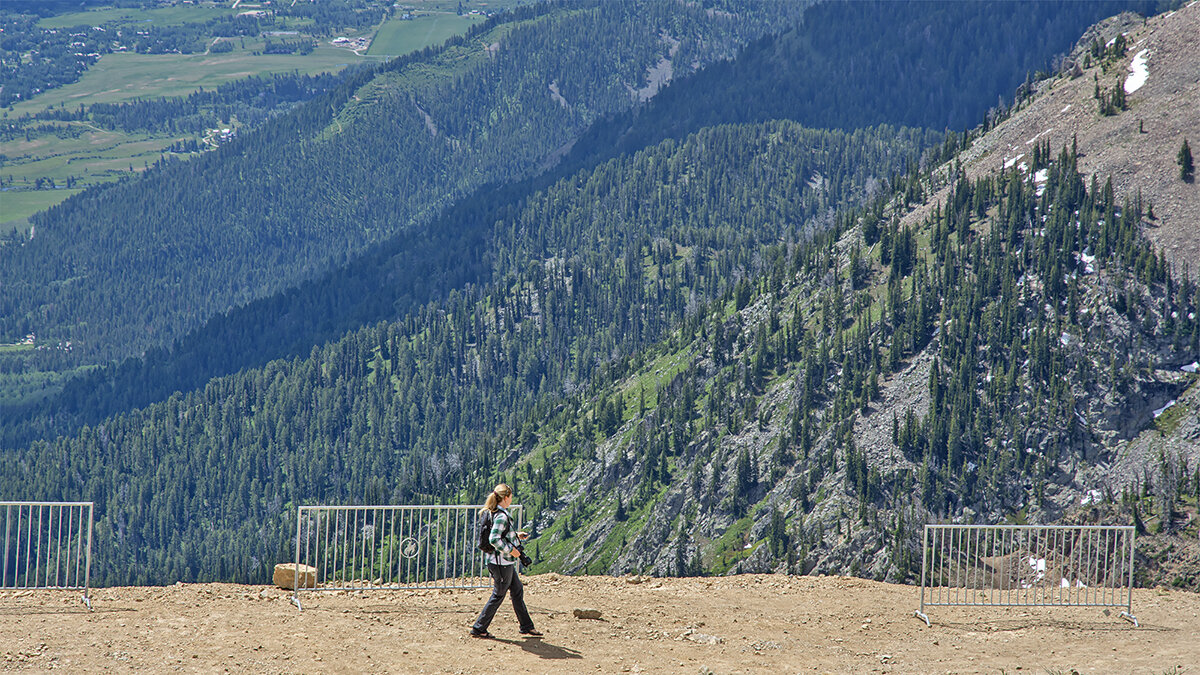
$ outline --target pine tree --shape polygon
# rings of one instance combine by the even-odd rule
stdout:
[[[1186,139],[1185,139],[1178,153],[1176,161],[1180,168],[1180,178],[1186,182],[1191,182],[1194,178],[1194,168],[1193,159],[1189,145]]]

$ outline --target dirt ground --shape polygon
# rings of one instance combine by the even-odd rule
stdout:
[[[93,590],[94,611],[88,612],[74,592],[0,593],[0,665],[4,670],[85,672],[422,673],[1065,673],[1200,673],[1200,595],[1162,589],[1136,589],[1133,607],[1140,629],[1101,608],[929,608],[932,628],[913,616],[918,589],[851,578],[768,575],[683,579],[649,579],[637,584],[613,577],[562,577],[550,574],[527,577],[526,600],[544,639],[523,638],[507,603],[491,626],[497,640],[469,639],[468,628],[486,597],[486,590],[394,591],[306,594],[303,613],[289,602],[289,593],[272,587],[214,584]],[[575,619],[575,608],[599,609],[600,620]]]

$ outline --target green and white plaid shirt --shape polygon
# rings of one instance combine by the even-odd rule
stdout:
[[[516,528],[512,522],[510,514],[504,508],[498,508],[493,517],[493,523],[489,537],[489,543],[496,549],[496,553],[486,554],[487,563],[503,565],[513,565],[517,560],[508,554],[513,552],[519,544]]]

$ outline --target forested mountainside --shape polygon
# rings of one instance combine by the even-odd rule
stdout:
[[[1196,381],[1185,369],[1200,349],[1197,284],[1141,239],[1149,204],[1080,173],[1076,148],[1032,140],[1024,162],[968,176],[955,156],[985,139],[982,128],[929,147],[936,135],[887,127],[843,133],[779,122],[711,127],[575,171],[498,190],[461,203],[453,227],[414,229],[321,282],[248,308],[314,335],[324,330],[307,312],[337,305],[330,322],[384,318],[296,356],[213,380],[204,387],[0,454],[0,490],[5,496],[97,500],[96,577],[105,583],[262,579],[271,562],[287,559],[297,503],[475,502],[497,479],[513,482],[530,510],[541,570],[683,574],[774,569],[847,572],[897,580],[912,578],[918,523],[941,519],[1049,522],[1063,517],[1132,520],[1149,531],[1188,527],[1177,514],[1193,508],[1200,480],[1192,465],[1160,452],[1165,471],[1093,497],[1081,468],[1111,461],[1125,440],[1144,431],[1200,433],[1195,415],[1154,414]],[[250,336],[254,320],[235,311],[212,334]],[[100,378],[79,402],[111,385],[119,396],[143,384]],[[194,361],[221,359],[221,352],[200,340]],[[1081,515],[1072,509],[1081,493],[1103,506]],[[356,289],[378,287],[379,304],[357,301]],[[153,380],[156,371],[136,364],[119,372]]]
[[[434,217],[446,206],[485,183],[516,179],[568,142],[600,115],[619,111],[657,90],[647,82],[657,68],[685,74],[715,59],[731,57],[743,43],[800,12],[796,3],[720,3],[725,12],[709,12],[701,5],[649,2],[583,2],[539,6],[507,13],[436,50],[426,50],[354,77],[313,103],[192,161],[166,161],[135,179],[91,189],[32,219],[30,238],[0,247],[0,334],[19,337],[32,332],[48,343],[72,343],[64,358],[79,364],[139,353],[150,346],[167,344],[211,315],[311,278],[379,241]]]
[[[96,423],[109,415],[199,387],[210,378],[266,363],[270,359],[300,355],[359,326],[393,318],[467,284],[487,284],[489,266],[474,263],[472,240],[489,211],[616,154],[616,147],[679,135],[679,123],[760,120],[778,114],[821,126],[835,122],[817,110],[874,110],[882,123],[901,116],[891,84],[907,73],[936,73],[959,82],[956,96],[936,103],[921,124],[941,130],[951,120],[942,113],[955,105],[981,111],[1028,77],[1024,66],[1051,61],[1052,53],[1068,51],[1071,38],[1058,36],[1060,24],[1081,24],[1111,3],[1037,6],[1033,24],[1025,13],[1001,11],[988,3],[944,3],[899,7],[894,4],[833,3],[819,11],[811,8],[801,26],[776,42],[768,37],[733,62],[678,78],[634,118],[619,113],[576,146],[569,161],[526,182],[481,188],[428,226],[409,230],[372,248],[363,257],[294,288],[218,315],[170,346],[150,347],[142,359],[133,359],[68,383],[63,393],[43,402],[42,396],[57,389],[26,369],[50,368],[64,360],[60,352],[45,350],[0,361],[0,368],[18,372],[10,378],[24,382],[3,411],[10,422],[0,429],[0,446],[25,444],[29,439],[73,432],[82,423]],[[874,40],[867,49],[838,42],[825,46],[823,36],[854,31],[860,21],[901,42],[920,25],[922,39],[899,53],[888,52],[889,39]],[[768,95],[757,89],[739,90],[746,82],[805,82]],[[1002,52],[1022,55],[1008,72],[987,54]],[[964,25],[992,27],[974,40],[957,39]],[[709,90],[727,92],[728,105],[706,94]],[[628,130],[620,141],[608,137],[615,128]],[[287,204],[275,210],[299,209],[307,206]],[[883,73],[866,63],[888,64]],[[738,66],[743,59],[751,59],[753,67]],[[756,74],[747,81],[747,68]],[[697,111],[712,110],[705,118]]]
[[[1071,44],[1093,23],[1126,10],[1149,15],[1170,2],[1119,2],[926,3],[918,12],[907,2],[827,2],[809,8],[800,24],[780,34],[756,40],[735,60],[723,61],[674,84],[646,106],[616,115],[593,127],[579,140],[569,161],[586,161],[586,157],[632,151],[669,137],[678,138],[710,124],[790,119],[811,127],[850,129],[885,124],[955,131],[990,123],[1018,98],[1028,94],[1030,77],[1056,72]]]
[[[213,381],[205,389],[88,427],[76,438],[36,443],[25,451],[8,453],[2,470],[4,494],[90,494],[101,504],[96,577],[106,583],[145,583],[204,578],[256,579],[284,551],[295,504],[305,502],[447,501],[461,498],[518,447],[532,443],[538,431],[528,423],[569,402],[579,406],[602,373],[628,368],[628,360],[686,316],[697,316],[713,298],[763,264],[762,252],[779,240],[805,241],[807,230],[821,230],[832,206],[855,197],[926,144],[922,133],[885,129],[851,134],[806,130],[791,123],[711,128],[681,143],[670,142],[569,177],[494,215],[458,252],[488,262],[494,283],[453,292],[446,301],[424,305],[400,321],[364,328],[311,354]]]

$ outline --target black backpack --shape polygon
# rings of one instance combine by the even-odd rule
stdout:
[[[497,551],[490,543],[490,533],[493,525],[494,513],[486,508],[481,511],[477,519],[476,532],[477,548],[481,551],[488,554],[492,554]],[[507,524],[501,536],[507,536],[508,529]]]

